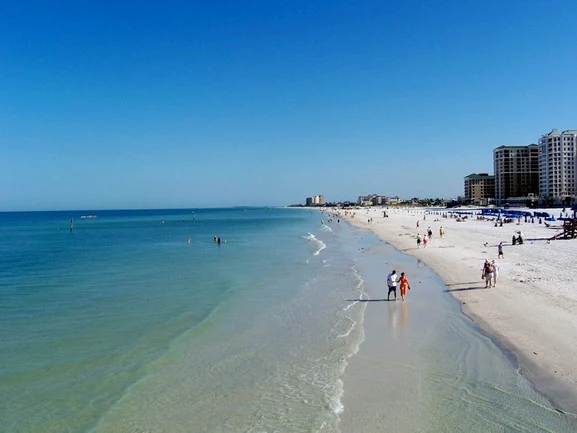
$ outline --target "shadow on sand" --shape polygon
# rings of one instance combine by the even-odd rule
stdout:
[[[447,289],[443,291],[446,292],[456,292],[461,291],[478,290],[482,290],[489,289],[488,287],[482,286],[474,286],[472,287],[457,288],[451,289]]]
[[[446,284],[447,287],[457,286],[461,285],[470,284],[476,284],[479,282],[477,281],[473,281],[471,282],[455,283],[450,284]]]
[[[354,301],[363,302],[386,302],[388,301],[391,302],[395,300],[391,299],[390,301],[385,298],[382,299],[347,299],[344,301],[351,302],[356,302]]]

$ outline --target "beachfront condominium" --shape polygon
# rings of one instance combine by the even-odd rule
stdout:
[[[474,173],[464,177],[464,186],[465,200],[477,205],[488,205],[494,197],[495,191],[495,176],[484,173]]]
[[[539,146],[535,144],[521,146],[501,146],[494,149],[493,153],[495,184],[495,201],[497,205],[510,204],[525,204],[526,200],[531,200],[539,195]]]
[[[357,200],[357,204],[363,206],[373,206],[384,205],[388,203],[388,197],[382,195],[374,194],[371,194],[367,195],[363,195],[359,196]]]
[[[568,130],[560,132],[554,128],[550,133],[541,136],[539,140],[539,194],[545,200],[549,200],[553,203],[569,203],[574,199],[577,192],[577,180],[576,176],[577,168],[577,130]]]
[[[323,195],[314,195],[316,196],[308,197],[306,199],[306,206],[322,206],[325,204]]]

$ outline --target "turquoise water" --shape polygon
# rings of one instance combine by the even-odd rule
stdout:
[[[367,233],[308,209],[243,209],[0,213],[0,432],[319,432],[380,431],[384,421],[400,431],[425,431],[434,424],[434,432],[451,425],[451,431],[502,431],[513,430],[572,431],[576,421],[556,412],[543,396],[539,396],[498,348],[463,316],[435,274]],[[412,366],[399,374],[399,368],[378,370],[368,381],[376,386],[372,407],[360,398],[347,402],[347,364],[368,359],[360,347],[366,335],[362,325],[369,307],[391,325],[367,337],[386,341],[387,352],[378,354],[385,364]],[[383,281],[393,262],[398,264],[428,289],[418,297],[418,282],[405,309],[382,302],[358,302],[381,296]],[[421,413],[392,411],[390,406],[379,402],[389,398],[403,408],[416,400]],[[350,428],[346,413],[357,414]],[[223,238],[220,246],[212,240],[214,235]],[[365,416],[358,406],[372,408]],[[70,217],[74,219],[74,232],[69,231]]]
[[[341,358],[353,352],[361,337],[349,330],[356,321],[336,313],[346,292],[351,293],[359,283],[352,269],[353,261],[336,250],[327,255],[322,238],[333,235],[329,227],[321,225],[318,213],[300,209],[228,209],[217,210],[8,213],[0,215],[0,297],[2,363],[0,370],[2,431],[136,431],[158,425],[161,431],[191,431],[190,420],[183,421],[180,416],[192,417],[200,431],[252,428],[290,422],[297,429],[336,423],[341,390],[338,377],[344,366]],[[69,218],[74,218],[74,232],[69,231]],[[221,236],[221,245],[214,243],[213,236]],[[94,213],[98,218],[80,218]]]

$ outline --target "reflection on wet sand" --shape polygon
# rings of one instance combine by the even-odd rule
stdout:
[[[389,324],[390,328],[394,329],[399,326],[403,328],[408,326],[408,309],[406,301],[399,301],[397,302],[388,302],[388,312]]]
[[[406,327],[408,322],[408,314],[407,310],[408,310],[406,302],[401,302],[400,309],[401,325],[402,327]]]

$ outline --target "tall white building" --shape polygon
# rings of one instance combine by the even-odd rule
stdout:
[[[543,198],[549,198],[555,201],[564,201],[568,197],[574,198],[577,192],[577,130],[567,130],[560,133],[556,128],[549,133],[541,136],[539,140],[539,195]]]

